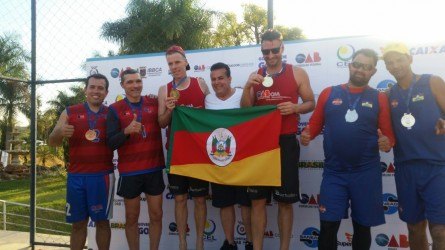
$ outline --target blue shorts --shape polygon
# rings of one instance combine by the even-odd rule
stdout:
[[[382,177],[380,163],[379,164],[359,171],[353,171],[340,172],[325,168],[323,174],[323,178],[320,190],[320,200],[319,205],[320,219],[324,221],[340,221],[344,218],[348,218],[348,210],[351,206],[351,216],[354,221],[361,225],[370,227],[380,225],[385,223],[383,203],[382,186]]]
[[[114,173],[108,173],[110,174],[92,175],[82,175],[68,174],[67,183],[67,188],[66,221],[69,223],[79,222],[85,220],[89,217],[94,221],[109,220],[112,216],[114,189],[114,184],[115,180]]]
[[[430,164],[424,161],[412,161],[408,163],[397,164],[396,166],[395,177],[398,199],[399,216],[401,220],[410,224],[415,224],[426,219],[430,222],[436,224],[445,224],[445,165],[436,165]]]

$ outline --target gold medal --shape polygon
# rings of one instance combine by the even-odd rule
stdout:
[[[170,97],[172,97],[176,99],[179,99],[180,95],[179,91],[176,89],[171,89],[170,93]]]
[[[90,141],[92,141],[96,139],[97,135],[97,134],[94,130],[90,129],[85,133],[85,138]]]
[[[262,84],[265,87],[271,87],[273,84],[273,78],[269,76],[265,76],[267,77],[264,77]]]

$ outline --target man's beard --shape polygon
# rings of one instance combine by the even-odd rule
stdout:
[[[350,78],[350,83],[351,81],[352,85],[359,87],[362,87],[367,85],[369,81],[369,79],[367,80],[363,78],[361,79],[356,79],[356,77],[352,76]]]

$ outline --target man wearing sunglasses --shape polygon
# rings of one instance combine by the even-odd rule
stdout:
[[[395,77],[397,84],[390,89],[389,96],[391,107],[392,122],[398,143],[394,148],[394,161],[396,168],[395,178],[398,198],[399,216],[408,226],[410,249],[429,249],[426,230],[428,224],[433,244],[433,249],[445,249],[445,196],[444,191],[445,173],[445,82],[440,77],[428,74],[416,75],[411,68],[412,58],[406,45],[399,43],[390,43],[383,49],[383,58],[387,70]]]
[[[292,235],[293,217],[293,208],[292,204],[298,202],[300,198],[299,191],[299,176],[298,172],[299,146],[296,135],[298,127],[299,114],[303,114],[312,111],[315,105],[314,98],[307,73],[301,68],[282,62],[282,55],[284,48],[281,34],[274,30],[268,30],[261,36],[261,49],[266,65],[250,75],[244,88],[241,103],[242,107],[269,105],[276,105],[282,116],[282,124],[280,137],[281,159],[281,166],[270,166],[274,167],[281,167],[281,186],[273,188],[269,187],[249,187],[248,192],[252,201],[251,214],[253,243],[254,249],[262,249],[264,232],[266,225],[266,202],[270,197],[272,190],[274,199],[278,202],[278,221],[280,237],[280,249],[289,249],[290,239]],[[304,102],[298,105],[298,96]]]
[[[355,52],[349,67],[349,73],[350,77],[348,83],[326,88],[321,92],[314,112],[309,120],[309,124],[301,134],[301,143],[306,146],[324,129],[324,139],[323,143],[325,156],[323,178],[320,189],[319,213],[320,217],[320,235],[318,241],[320,250],[330,250],[337,249],[337,233],[342,219],[348,217],[348,210],[350,205],[354,236],[352,242],[352,249],[359,250],[369,249],[371,245],[371,236],[370,227],[385,224],[384,212],[382,204],[382,183],[379,150],[388,152],[394,144],[394,136],[391,125],[389,106],[386,95],[368,86],[369,79],[375,74],[378,58],[375,51],[368,49],[362,49]]]

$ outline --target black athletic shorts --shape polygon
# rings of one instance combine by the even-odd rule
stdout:
[[[194,178],[173,174],[168,174],[169,190],[174,195],[178,195],[185,194],[189,193],[191,197],[198,197],[207,196],[209,193],[209,183],[210,182]]]
[[[269,199],[272,191],[274,200],[286,203],[295,203],[300,200],[299,185],[299,171],[298,167],[300,152],[299,143],[295,134],[290,134],[288,135],[281,135],[279,140],[281,156],[281,187],[274,187],[254,186],[248,187],[247,191],[249,195],[250,199]]]
[[[238,186],[224,185],[213,183],[211,183],[212,197],[212,205],[218,208],[222,208],[235,205],[235,204],[239,204],[243,206],[250,206],[251,204],[249,197],[247,193],[247,187],[243,186]]]
[[[162,194],[165,188],[163,177],[163,170],[143,174],[124,176],[120,176],[118,184],[117,195],[128,199],[132,199],[138,197],[142,193],[148,194],[153,196]]]

